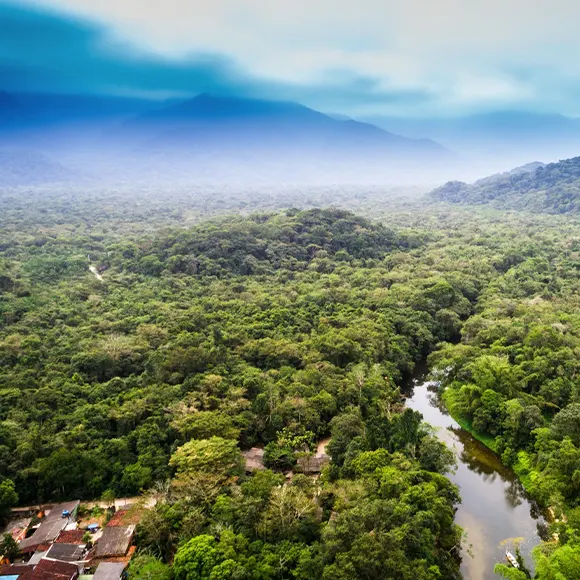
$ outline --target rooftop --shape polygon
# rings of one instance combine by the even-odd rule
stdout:
[[[45,556],[48,550],[37,550],[32,556],[28,562],[27,562],[29,566],[33,566],[39,563],[41,559]]]
[[[56,540],[55,543],[72,544],[80,544],[85,543],[82,541],[85,531],[78,529],[74,530],[66,530],[61,533]]]
[[[56,560],[67,562],[77,562],[82,559],[85,551],[85,545],[81,544],[76,544],[54,543],[45,555],[46,558]]]
[[[95,553],[95,558],[100,558],[116,556],[124,556],[127,552],[131,544],[135,528],[135,524],[128,526],[114,526],[105,528],[101,537],[96,544]]]
[[[102,562],[98,567],[94,576],[93,575],[93,580],[120,580],[126,564],[122,563]]]
[[[330,457],[325,454],[321,454],[313,456],[307,456],[299,458],[297,462],[297,466],[302,473],[307,474],[320,473],[323,467],[330,462]]]
[[[79,574],[78,567],[73,564],[43,559],[34,567],[33,571],[24,573],[18,580],[77,580]]]
[[[0,576],[1,580],[6,580],[10,579],[14,577],[16,578],[23,573],[31,571],[31,567],[27,565],[19,564],[7,564],[5,565],[0,565]]]
[[[264,448],[254,447],[249,450],[242,452],[246,463],[246,471],[252,471],[258,469],[264,469],[264,464],[263,460],[264,452]]]

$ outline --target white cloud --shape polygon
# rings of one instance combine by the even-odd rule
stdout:
[[[25,0],[36,4],[61,9],[105,23],[114,36],[170,58],[183,58],[200,51],[224,54],[255,75],[296,84],[312,82],[331,70],[350,70],[361,76],[375,78],[382,89],[424,90],[440,97],[439,106],[477,107],[483,102],[495,102],[500,105],[542,102],[544,107],[547,86],[511,77],[512,71],[548,67],[553,75],[580,81],[580,68],[576,56],[580,51],[577,23],[580,17],[580,3],[571,0],[380,0],[132,0]]]

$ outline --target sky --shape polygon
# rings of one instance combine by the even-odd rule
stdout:
[[[159,98],[191,96],[201,92],[297,101],[323,111],[359,115],[385,115],[419,117],[455,116],[499,110],[520,110],[580,115],[580,36],[577,32],[580,3],[569,0],[339,0],[0,0],[0,90],[115,94]]]

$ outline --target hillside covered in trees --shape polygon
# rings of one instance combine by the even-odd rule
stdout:
[[[580,228],[560,216],[492,215],[436,207],[385,214],[379,224],[343,210],[292,210],[213,220],[188,228],[175,215],[162,215],[153,231],[142,231],[139,212],[133,223],[119,221],[114,229],[86,224],[111,204],[85,213],[63,209],[60,224],[54,213],[23,208],[17,196],[8,199],[5,234],[0,241],[0,481],[5,496],[24,504],[41,500],[135,494],[154,488],[159,501],[137,528],[140,554],[129,577],[143,580],[153,569],[159,578],[343,579],[374,578],[459,578],[461,531],[452,521],[460,492],[446,477],[454,459],[414,411],[404,409],[399,387],[428,354],[434,368],[448,368],[444,397],[453,413],[492,444],[540,501],[568,513],[568,525],[559,524],[560,543],[547,544],[538,555],[539,572],[575,562],[580,552],[576,479],[580,468],[577,435],[577,299]],[[329,436],[330,464],[317,480],[300,474],[299,459],[313,455],[318,441]],[[245,474],[241,452],[253,446],[264,447],[266,470]],[[296,473],[289,484],[281,473],[290,468]],[[93,264],[102,281],[88,270]]]
[[[364,566],[396,570],[400,577],[457,577],[460,533],[452,522],[458,492],[442,475],[453,461],[411,410],[403,413],[397,383],[438,341],[452,337],[470,310],[475,287],[456,276],[448,281],[434,272],[407,286],[408,272],[397,272],[421,241],[341,211],[312,210],[210,223],[194,228],[109,244],[90,241],[90,248],[73,247],[50,235],[43,243],[3,249],[2,338],[0,349],[2,364],[2,477],[15,482],[21,502],[76,496],[95,497],[107,490],[129,495],[173,478],[167,501],[158,506],[140,532],[139,545],[166,561],[174,559],[177,578],[181,561],[202,542],[213,553],[215,566],[262,570],[260,577],[333,577],[346,566],[347,577],[358,578]],[[324,487],[296,476],[292,486],[279,489],[280,476],[270,471],[243,477],[240,449],[266,444],[266,464],[275,470],[294,466],[299,455],[309,452],[319,437],[334,434],[329,450],[334,460]],[[80,267],[88,250],[102,272],[103,284]],[[382,555],[372,564],[359,559],[362,544]],[[217,525],[236,531],[234,535],[207,536]],[[282,570],[273,565],[283,551],[289,559]],[[180,541],[198,536],[180,548]]]
[[[490,204],[498,208],[555,213],[577,213],[580,208],[580,156],[550,164],[532,163],[509,172],[482,179],[470,185],[459,181],[451,181],[430,193],[435,200],[461,204]]]

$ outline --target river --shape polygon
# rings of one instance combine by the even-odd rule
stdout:
[[[532,569],[531,549],[540,542],[537,528],[545,523],[537,504],[529,499],[514,473],[500,462],[499,458],[470,434],[461,428],[447,412],[435,393],[436,383],[427,381],[425,372],[417,373],[408,391],[407,406],[422,413],[424,421],[436,428],[438,437],[456,452],[458,463],[457,471],[448,477],[459,486],[462,501],[457,510],[456,521],[467,533],[467,542],[463,549],[461,570],[466,580],[497,580],[498,576],[492,572],[496,562],[505,562],[505,548],[515,553],[514,540],[520,539],[520,549],[528,567]]]

